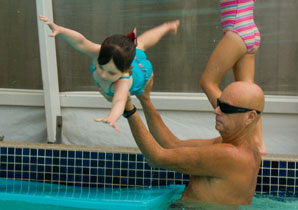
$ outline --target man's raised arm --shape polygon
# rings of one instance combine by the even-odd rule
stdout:
[[[209,145],[202,147],[181,146],[173,148],[165,148],[160,145],[147,129],[140,117],[134,108],[134,106],[129,99],[125,108],[125,114],[129,113],[127,117],[132,134],[138,146],[148,163],[153,167],[159,167],[174,170],[192,175],[203,176],[223,176],[228,170],[226,166],[227,162],[231,159],[230,156],[236,152],[230,152],[236,149],[228,144],[223,144]],[[170,137],[167,137],[166,141],[171,141]]]
[[[151,78],[147,85],[145,89],[145,92],[141,95],[136,95],[139,100],[143,108],[144,113],[146,118],[147,124],[151,133],[159,144],[163,147],[166,148],[174,148],[182,146],[186,147],[189,146],[199,146],[208,145],[216,143],[220,143],[222,140],[221,136],[216,138],[205,140],[199,139],[181,140],[174,135],[168,128],[163,121],[160,115],[155,108],[150,99],[150,92],[153,85],[153,78]]]

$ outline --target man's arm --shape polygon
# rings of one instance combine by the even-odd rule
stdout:
[[[141,95],[136,95],[139,100],[143,108],[144,113],[146,118],[147,124],[151,133],[161,146],[165,148],[174,148],[184,146],[184,147],[188,147],[208,145],[212,144],[219,143],[222,141],[222,137],[218,137],[211,139],[206,140],[200,139],[181,140],[174,135],[168,128],[163,121],[160,115],[155,108],[150,99],[150,93],[153,83],[153,79],[152,77],[145,88],[145,92]]]
[[[199,176],[225,176],[230,169],[235,167],[235,163],[239,162],[236,154],[237,152],[235,147],[229,144],[215,144],[197,147],[178,147],[167,149],[158,144],[157,142],[145,126],[138,114],[139,113],[135,113],[128,118],[131,131],[136,142],[143,155],[145,156],[146,160],[151,166],[165,168],[178,171],[182,173]],[[125,110],[128,111],[133,109],[133,105],[129,99],[128,101]]]

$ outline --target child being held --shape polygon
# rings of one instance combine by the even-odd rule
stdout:
[[[92,58],[91,68],[90,68],[93,78],[101,93],[107,100],[112,101],[112,107],[110,112],[106,117],[94,119],[95,121],[107,123],[118,131],[121,131],[117,124],[117,121],[123,113],[127,98],[131,95],[138,95],[142,94],[147,83],[153,74],[152,64],[147,58],[145,51],[156,44],[164,35],[171,31],[175,34],[179,26],[180,22],[179,20],[168,22],[147,31],[140,35],[137,40],[135,27],[131,33],[127,35],[113,35],[105,39],[102,44],[93,43],[78,32],[58,25],[51,21],[46,16],[40,16],[40,20],[49,26],[52,32],[49,36],[54,37],[58,35],[62,37],[66,42],[76,49]]]

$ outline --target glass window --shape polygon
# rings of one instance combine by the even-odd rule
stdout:
[[[164,22],[180,18],[181,24],[176,36],[169,34],[162,38],[158,44],[147,51],[147,55],[154,67],[155,79],[153,91],[164,92],[186,92],[193,93],[202,92],[199,86],[199,80],[211,53],[223,35],[220,23],[220,17],[219,0],[152,0],[148,1],[126,0],[101,1],[97,0],[53,0],[54,21],[58,24],[80,32],[93,42],[100,43],[108,36],[115,34],[127,34],[136,26],[139,34]],[[261,33],[261,46],[256,55],[256,63],[255,82],[263,88],[266,94],[273,95],[298,95],[298,78],[297,63],[298,53],[297,49],[298,27],[297,23],[298,9],[298,1],[294,0],[281,1],[277,0],[256,1],[255,20]],[[42,89],[39,53],[37,32],[35,0],[12,0],[1,3],[0,14],[0,28],[2,35],[0,42],[0,88],[8,88]],[[89,70],[91,59],[72,49],[62,38],[57,37],[56,42],[59,82],[60,91],[97,91]],[[220,87],[222,88],[234,80],[231,70],[222,81]]]
[[[1,33],[0,44],[0,88],[34,89],[42,89],[42,84],[40,62],[37,26],[36,9],[35,0],[5,0],[1,1],[0,12],[0,29]]]

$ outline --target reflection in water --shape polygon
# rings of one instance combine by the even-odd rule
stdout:
[[[232,205],[214,204],[201,203],[190,201],[178,200],[173,203],[169,205],[168,210],[240,210],[240,207],[237,205]]]

